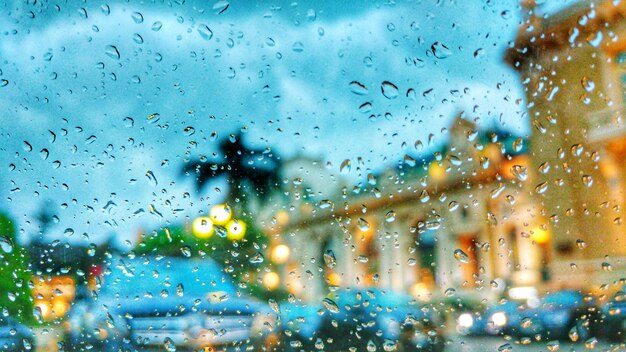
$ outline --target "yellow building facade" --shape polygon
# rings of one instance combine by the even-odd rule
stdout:
[[[584,2],[548,17],[537,16],[531,0],[527,5],[528,16],[520,29],[514,46],[507,51],[506,60],[519,74],[525,91],[528,116],[532,126],[530,155],[537,175],[535,196],[547,221],[545,225],[551,234],[550,249],[552,258],[550,263],[551,287],[571,287],[595,289],[622,277],[626,258],[626,234],[623,222],[626,185],[626,123],[623,119],[626,89],[626,3],[611,1]]]

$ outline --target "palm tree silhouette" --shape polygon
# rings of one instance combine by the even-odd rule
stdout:
[[[227,199],[228,203],[240,203],[244,208],[250,194],[265,200],[272,187],[278,186],[279,178],[280,158],[271,152],[271,148],[263,149],[255,149],[247,147],[243,142],[241,132],[231,134],[220,142],[218,149],[220,161],[213,163],[197,159],[188,162],[182,170],[185,175],[195,175],[196,192],[201,192],[208,181],[223,176],[227,177],[230,188],[230,192]]]

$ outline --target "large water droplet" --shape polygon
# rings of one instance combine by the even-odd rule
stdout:
[[[384,96],[388,99],[394,99],[398,97],[399,93],[398,87],[394,84],[388,81],[383,81],[381,84],[381,91],[383,95]]]
[[[209,40],[213,37],[213,31],[205,24],[200,24],[197,31],[203,39],[208,41]]]
[[[357,95],[366,95],[368,92],[368,88],[363,84],[357,81],[353,81],[349,83],[349,85],[351,92]]]
[[[452,55],[452,51],[444,44],[439,42],[435,42],[431,47],[434,56],[439,59],[444,59]]]
[[[456,249],[453,254],[455,259],[460,262],[465,264],[469,263],[469,257],[464,251],[460,249]]]
[[[13,243],[11,239],[6,236],[1,236],[0,239],[0,248],[6,253],[11,253],[13,250]]]

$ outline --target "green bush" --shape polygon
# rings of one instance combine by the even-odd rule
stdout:
[[[33,299],[31,290],[28,286],[32,276],[29,267],[29,262],[26,250],[18,244],[16,236],[16,230],[14,225],[10,218],[5,215],[0,213],[0,240],[2,243],[0,250],[0,311],[8,311],[8,315],[24,323],[34,323],[33,308]]]

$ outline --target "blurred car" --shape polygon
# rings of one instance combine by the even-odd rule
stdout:
[[[297,301],[292,303],[285,303],[281,306],[280,313],[280,330],[282,350],[287,351],[298,351],[302,350],[309,351],[317,349],[323,345],[319,332],[323,323],[325,310],[321,304],[304,304]]]
[[[245,296],[240,296],[231,280],[212,259],[162,258],[138,257],[113,259],[105,272],[101,289],[90,298],[76,304],[72,309],[68,318],[66,344],[73,349],[113,350],[135,348],[143,350],[153,347],[167,350],[221,348],[237,347],[243,350],[262,345],[271,340],[271,330],[277,318],[268,306]]]
[[[287,350],[310,350],[314,349],[345,350],[353,348],[360,350],[389,350],[412,351],[442,351],[446,343],[441,331],[442,319],[433,308],[419,303],[407,294],[370,288],[341,289],[330,294],[323,302],[325,307],[315,306],[295,306],[295,310],[283,315],[283,327],[286,340],[282,345]]]
[[[596,329],[599,313],[594,301],[590,296],[587,297],[578,291],[572,290],[563,290],[548,293],[536,302],[531,302],[521,305],[515,310],[508,312],[504,312],[501,316],[493,318],[494,324],[498,325],[496,320],[500,320],[502,324],[501,331],[506,334],[518,337],[525,337],[534,338],[539,337],[543,340],[562,340],[583,341],[596,334]]]
[[[600,320],[602,324],[602,329],[599,329],[599,336],[610,340],[621,341],[625,340],[626,332],[626,297],[625,288],[615,293],[611,299],[601,307],[601,316]]]
[[[35,349],[34,336],[31,329],[11,318],[10,317],[0,316],[0,351],[14,351],[33,350]]]
[[[570,290],[551,292],[538,300],[525,303],[509,300],[490,306],[482,314],[467,312],[460,315],[457,320],[457,330],[461,333],[467,335],[494,335],[505,334],[520,337],[529,337],[534,338],[538,336],[545,340],[584,340],[598,333],[596,328],[599,318],[599,312],[592,299],[586,297],[578,291]]]
[[[497,335],[506,330],[511,321],[510,317],[515,316],[520,307],[520,303],[508,300],[504,300],[492,305],[488,306],[484,311],[480,312],[467,311],[459,315],[457,319],[457,332],[463,335],[471,335],[475,336],[488,335]]]

